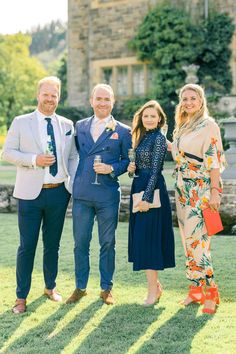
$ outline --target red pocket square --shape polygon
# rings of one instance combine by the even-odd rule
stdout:
[[[223,227],[220,215],[218,211],[213,211],[209,208],[207,208],[202,211],[208,235],[209,236],[211,236],[223,230]]]
[[[111,135],[110,139],[115,139],[116,141],[119,137],[119,136],[117,132],[115,132]]]

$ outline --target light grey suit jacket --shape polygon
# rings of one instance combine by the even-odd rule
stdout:
[[[44,168],[37,167],[36,170],[32,164],[32,156],[45,153],[41,144],[38,127],[36,111],[28,114],[15,117],[8,132],[6,140],[3,149],[2,158],[7,161],[17,166],[17,170],[16,181],[13,196],[16,198],[30,200],[37,198],[42,188],[44,177]],[[65,182],[65,186],[70,193],[71,193],[74,177],[78,163],[78,153],[75,146],[74,137],[74,131],[73,122],[66,118],[58,115],[56,115],[58,122],[61,139],[61,153],[63,162],[63,166],[67,175],[67,179]]]

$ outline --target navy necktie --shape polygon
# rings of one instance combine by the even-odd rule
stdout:
[[[57,158],[56,145],[54,133],[53,127],[51,122],[51,118],[45,118],[45,119],[47,122],[47,135],[50,136],[51,140],[51,149],[56,160],[53,165],[52,164],[49,168],[49,171],[52,176],[56,176],[56,175],[58,171]]]

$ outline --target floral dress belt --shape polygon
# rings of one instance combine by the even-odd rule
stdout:
[[[183,176],[186,169],[182,169],[184,168],[179,164],[177,164],[176,168],[174,172],[174,173],[176,176],[176,185],[179,187],[183,187],[185,178]],[[199,163],[203,163],[203,158],[201,158],[195,155],[188,153],[189,152],[180,151],[180,153],[182,161],[183,163],[183,161],[189,164],[191,164],[191,162],[187,160],[186,156],[187,157],[193,159],[199,162]],[[189,178],[188,176],[187,178]],[[197,176],[196,177],[197,179]]]
[[[200,162],[201,162],[205,161],[201,158],[195,155],[185,152],[184,151],[184,155],[188,157],[196,160]]]

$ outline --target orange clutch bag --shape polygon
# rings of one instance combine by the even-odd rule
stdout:
[[[223,230],[223,227],[220,215],[218,211],[213,211],[209,208],[207,208],[202,211],[208,235],[209,236],[211,236]]]

